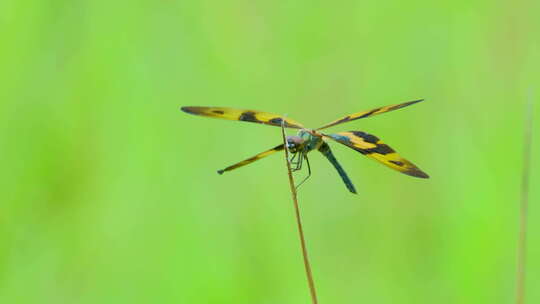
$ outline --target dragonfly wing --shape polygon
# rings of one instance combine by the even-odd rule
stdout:
[[[181,110],[187,113],[197,115],[230,120],[244,121],[269,125],[281,127],[283,122],[284,127],[289,128],[302,129],[303,127],[299,122],[283,117],[277,114],[250,110],[246,110],[218,107],[207,107],[190,106],[186,107],[182,107]]]
[[[416,100],[403,103],[395,105],[387,106],[382,107],[373,109],[368,111],[364,111],[351,114],[340,119],[336,120],[315,130],[321,130],[333,126],[347,122],[363,118],[369,117],[387,112],[395,110],[400,109],[407,106],[423,101],[423,99],[419,99],[421,100]]]
[[[244,166],[256,161],[272,154],[276,152],[280,151],[284,149],[284,145],[282,144],[273,148],[258,154],[252,157],[237,163],[228,167],[224,169],[216,171],[220,174],[223,174],[224,172],[233,170],[240,167]]]
[[[376,136],[359,131],[351,131],[347,132],[341,132],[334,134],[324,134],[323,137],[330,138],[355,150],[393,169],[408,175],[421,178],[429,178],[429,176],[412,163],[409,161],[403,158],[394,150],[383,142]]]

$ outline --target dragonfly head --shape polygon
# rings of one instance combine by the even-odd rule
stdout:
[[[293,153],[294,153],[298,152],[303,145],[305,141],[302,137],[298,136],[287,136],[286,138],[287,142],[287,146],[289,150]]]

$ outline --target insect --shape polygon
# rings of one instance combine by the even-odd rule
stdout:
[[[414,177],[423,178],[429,178],[429,176],[412,163],[401,157],[398,153],[375,136],[361,131],[350,131],[327,134],[319,131],[324,129],[355,120],[369,117],[399,109],[423,101],[422,99],[394,105],[381,107],[367,111],[357,112],[336,120],[316,129],[307,129],[298,122],[279,115],[266,112],[219,107],[208,107],[190,106],[180,108],[186,113],[217,118],[250,122],[280,127],[290,128],[300,130],[296,136],[287,136],[286,140],[288,148],[292,155],[290,160],[294,171],[300,170],[305,159],[308,169],[308,176],[297,186],[299,186],[312,175],[307,154],[312,151],[317,150],[327,158],[337,171],[350,192],[357,193],[355,187],[346,173],[333,154],[327,141],[335,141],[344,145],[395,170]],[[218,171],[219,174],[233,170],[261,159],[284,149],[284,144],[280,144],[268,150]]]

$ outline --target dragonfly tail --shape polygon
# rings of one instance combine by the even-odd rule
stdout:
[[[319,149],[319,150],[332,164],[338,172],[343,181],[350,192],[355,194],[357,193],[355,188],[350,179],[347,175],[346,173],[332,153],[328,144],[324,143],[323,144]]]

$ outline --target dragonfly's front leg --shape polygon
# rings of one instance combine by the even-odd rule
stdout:
[[[297,152],[299,155],[299,157],[295,164],[295,168],[292,169],[293,172],[300,170],[302,168],[302,164],[304,157],[304,152],[300,151],[301,152]]]
[[[296,188],[297,190],[311,175],[311,171],[308,156],[307,158],[307,154],[305,154],[304,153],[303,158],[305,158],[307,165],[308,170],[308,174],[304,179],[304,180],[297,185]]]
[[[290,164],[295,166],[297,165],[297,161],[295,161],[296,158],[298,154],[298,152],[294,152],[292,155],[292,157],[291,157],[289,162],[292,163]]]

